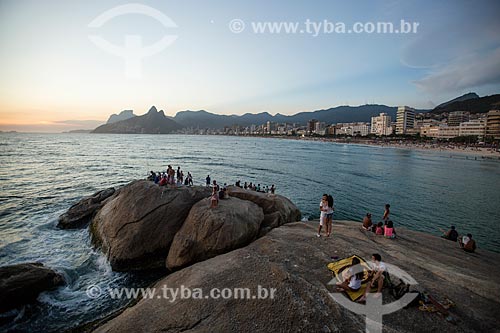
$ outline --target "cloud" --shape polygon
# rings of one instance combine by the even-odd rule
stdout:
[[[414,82],[422,91],[433,93],[461,91],[492,84],[500,84],[500,47],[488,52],[476,53],[456,58],[451,62],[431,72],[425,77]]]

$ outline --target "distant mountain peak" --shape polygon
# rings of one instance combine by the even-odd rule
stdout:
[[[158,111],[156,107],[154,106],[153,106],[149,109],[148,114],[151,113],[157,113]]]
[[[114,123],[110,123],[97,127],[92,133],[113,133],[136,134],[163,134],[172,133],[182,128],[179,124],[170,118],[166,117],[163,110],[158,111],[156,107],[152,106],[147,113],[140,116],[135,116],[131,118],[119,121]]]
[[[135,117],[136,115],[133,114],[133,110],[122,110],[118,115],[116,114],[112,114],[108,119],[107,124],[116,123],[116,122],[124,120]]]
[[[474,92],[470,92],[455,98],[446,102],[442,103],[435,108],[442,108],[446,106],[455,102],[460,102],[473,99],[478,99],[481,97]]]

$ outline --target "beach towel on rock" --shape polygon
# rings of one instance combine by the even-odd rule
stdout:
[[[368,273],[370,268],[364,259],[358,256],[354,255],[353,256],[336,261],[328,264],[327,267],[330,271],[332,271],[335,277],[338,282],[342,282],[342,272],[350,267],[353,258],[359,258],[360,264],[364,267],[364,271],[361,288],[357,291],[347,291],[346,293],[352,301],[356,301],[359,298],[364,295],[367,286],[368,278]]]

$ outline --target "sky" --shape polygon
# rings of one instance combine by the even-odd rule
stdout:
[[[482,96],[500,93],[500,1],[464,1],[460,0],[438,1],[343,1],[338,0],[300,1],[118,1],[0,0],[0,130],[52,132],[95,127],[114,113],[130,108],[137,115],[144,114],[153,105],[172,116],[180,110],[205,110],[220,114],[238,114],[263,112],[289,114],[346,105],[379,104],[431,108],[445,101],[472,91]],[[372,33],[341,33],[342,23],[347,31],[357,22],[367,23],[390,22],[399,29],[401,20],[418,24],[416,31],[404,34]],[[299,24],[295,32],[257,32],[256,24]],[[336,24],[337,32],[328,34],[328,23]]]

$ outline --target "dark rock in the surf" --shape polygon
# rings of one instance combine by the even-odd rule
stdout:
[[[272,229],[284,224],[292,222],[300,221],[301,217],[301,211],[287,198],[280,195],[263,193],[247,190],[233,186],[229,186],[228,191],[229,195],[243,200],[247,200],[253,202],[262,208],[265,215],[265,218],[258,236],[264,235]]]
[[[123,187],[98,211],[90,226],[90,231],[94,244],[101,247],[103,251],[107,256],[113,269],[119,271],[140,270],[158,268],[164,268],[169,249],[176,232],[180,229],[193,205],[202,199],[211,195],[211,189],[204,187],[183,187],[175,188],[161,187],[153,182],[145,180],[137,180]]]
[[[172,269],[183,267],[247,245],[257,237],[264,215],[261,208],[252,202],[233,198],[219,200],[218,207],[210,208],[208,200],[202,200],[192,207],[187,218],[182,227],[175,236],[167,258],[167,268]]]
[[[64,278],[58,273],[44,266],[40,263],[25,263],[1,267],[0,268],[0,312],[4,312],[35,301],[38,296],[41,292],[53,289],[60,285],[64,284]]]
[[[115,193],[115,188],[107,188],[109,189],[102,190],[82,199],[77,203],[70,207],[67,212],[59,216],[57,227],[64,229],[72,229],[85,227],[92,219],[96,213],[103,205],[106,199],[107,199]]]

